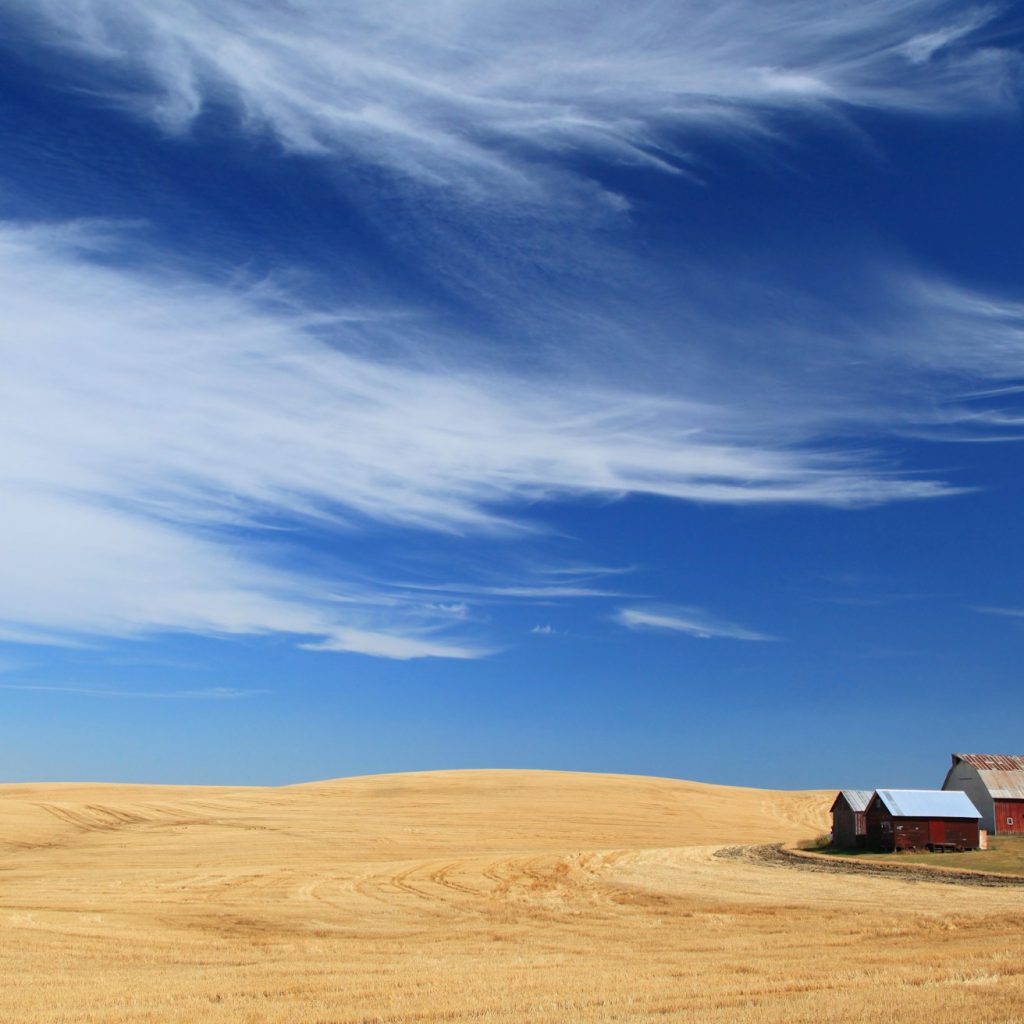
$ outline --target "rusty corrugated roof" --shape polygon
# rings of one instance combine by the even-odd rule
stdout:
[[[975,768],[990,795],[997,799],[1024,799],[1024,756],[1009,755],[963,754],[953,754],[953,764],[961,761]]]
[[[963,761],[979,770],[1004,771],[1024,771],[1024,756],[1010,755],[971,754],[956,753],[952,755],[955,760]]]

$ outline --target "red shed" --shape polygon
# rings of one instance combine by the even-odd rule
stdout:
[[[866,822],[865,813],[873,791],[861,790],[842,790],[838,794],[831,808],[833,824],[832,831],[832,845],[843,848],[863,847],[866,842]]]
[[[952,765],[943,784],[943,790],[957,790],[965,792],[981,813],[982,827],[995,834],[1024,834],[1024,757],[1015,755],[971,754],[953,753]]]
[[[867,844],[871,849],[885,852],[909,850],[969,850],[978,848],[980,814],[965,793],[956,791],[909,790],[877,790],[866,809]]]

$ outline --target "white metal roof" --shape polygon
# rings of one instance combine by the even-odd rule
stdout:
[[[877,795],[889,812],[895,817],[981,818],[981,816],[967,795],[959,791],[925,790],[877,790]]]
[[[840,795],[844,798],[850,807],[855,812],[861,812],[865,810],[873,794],[870,790],[861,790],[845,789],[840,791]]]

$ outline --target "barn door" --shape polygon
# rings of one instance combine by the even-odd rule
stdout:
[[[946,836],[945,821],[932,819],[929,823],[929,842],[933,844],[941,844],[946,842]]]

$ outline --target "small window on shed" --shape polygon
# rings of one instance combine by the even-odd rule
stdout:
[[[1006,824],[1012,826],[1014,823],[1014,818],[1009,816],[1006,819]]]
[[[891,830],[891,822],[887,821],[881,821],[881,828],[883,831],[887,831]]]

